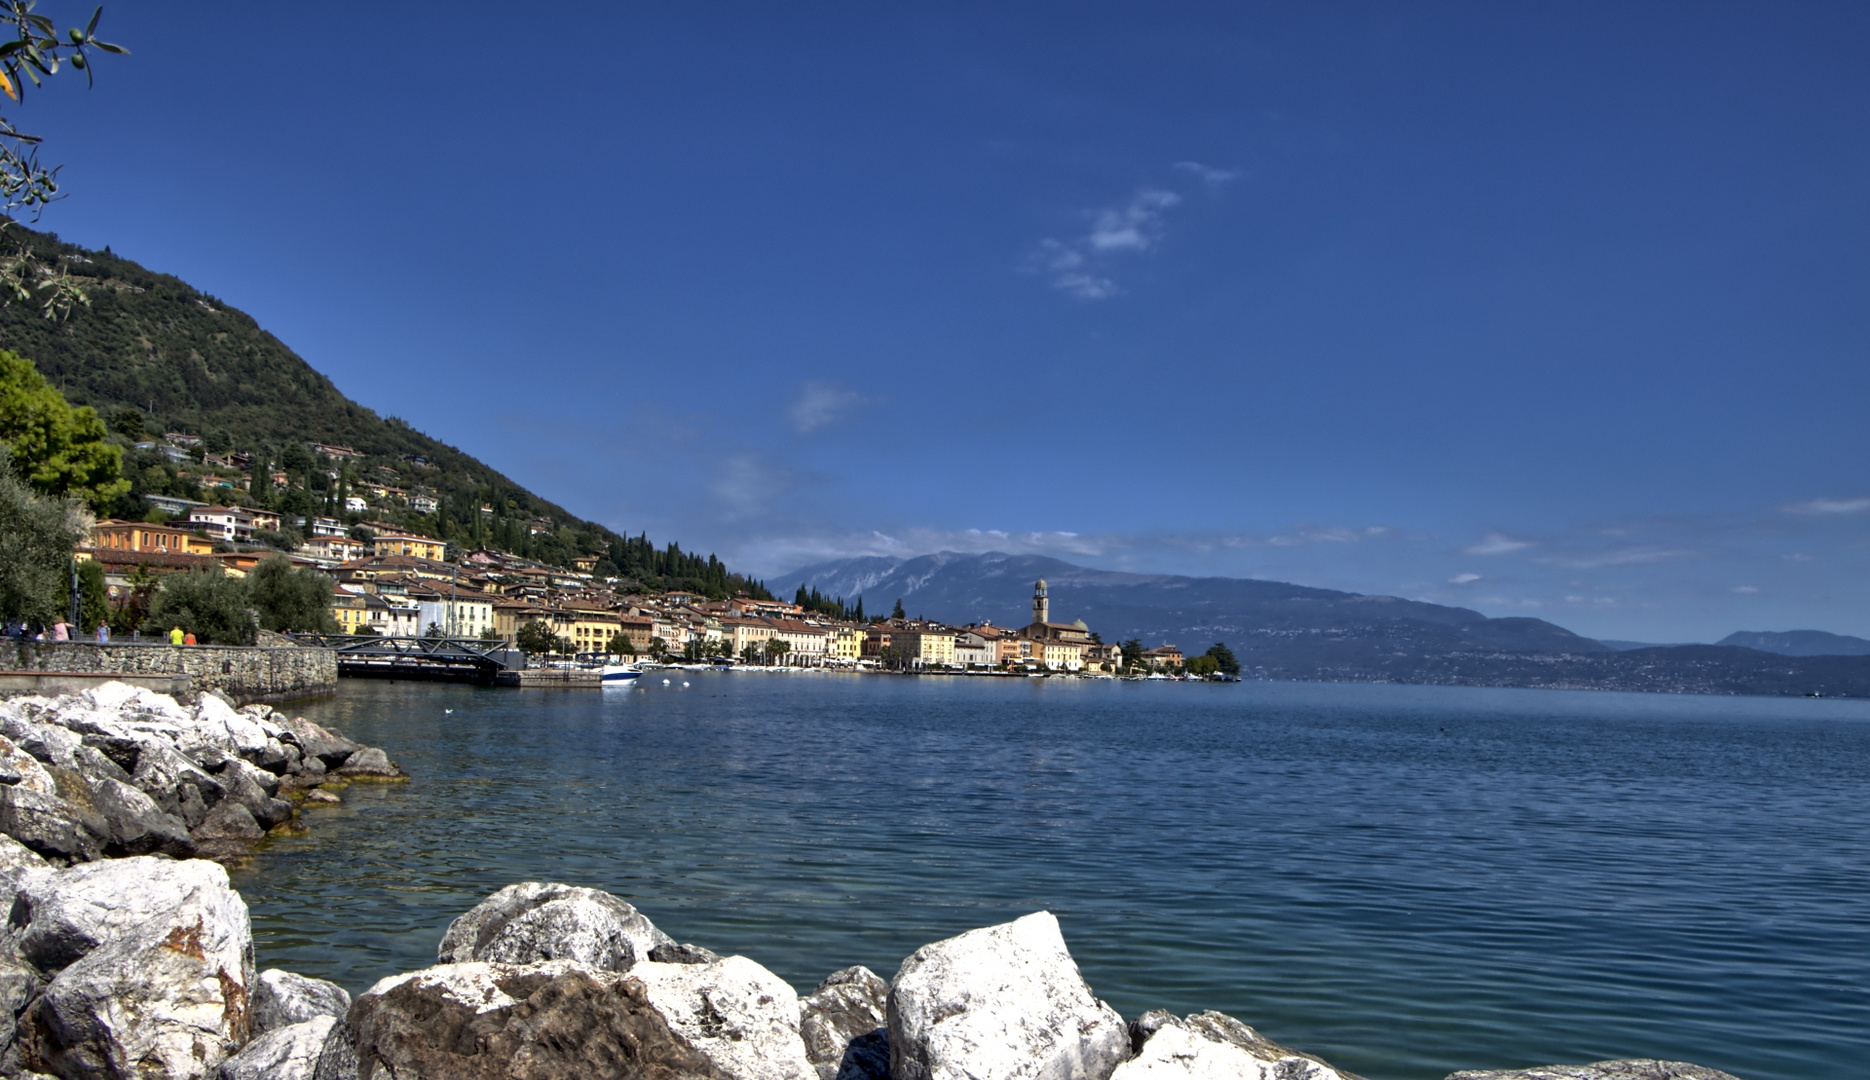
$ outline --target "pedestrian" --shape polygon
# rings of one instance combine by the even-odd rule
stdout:
[[[174,626],[170,632],[169,636],[171,645],[179,646],[184,644],[184,633],[179,626]]]
[[[196,636],[191,631],[185,634],[183,644],[189,646],[193,646],[197,644]]]
[[[63,642],[71,640],[70,629],[69,625],[61,619],[54,623],[52,629],[52,640],[56,642]]]
[[[94,636],[97,643],[109,643],[111,639],[111,633],[109,625],[101,621],[96,627]]]

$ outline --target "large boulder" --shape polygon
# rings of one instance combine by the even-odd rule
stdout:
[[[0,833],[0,918],[11,912],[16,898],[27,885],[28,878],[54,873],[54,868],[44,858],[11,837]]]
[[[1055,917],[1044,910],[1006,924],[978,929],[922,947],[905,960],[890,991],[888,1007],[892,1076],[897,1080],[1105,1080],[1128,1054],[1130,1042],[1126,1026],[1116,1011],[1093,995],[1070,956]]]
[[[328,770],[343,764],[348,757],[359,749],[359,745],[328,729],[300,717],[287,720],[284,725],[287,731],[286,738],[298,746],[302,755],[319,759]]]
[[[855,966],[835,973],[823,980],[811,995],[801,999],[800,1033],[809,1059],[822,1080],[888,1080],[890,1064],[887,1022],[888,983],[865,967]]]
[[[13,778],[5,780],[7,784],[22,787],[49,795],[56,795],[56,783],[43,764],[10,739],[0,735],[0,768]]]
[[[328,1040],[341,1021],[334,1016],[320,1015],[298,1023],[281,1027],[259,1034],[236,1054],[221,1063],[218,1070],[219,1080],[314,1080]]]
[[[646,958],[652,949],[673,942],[630,904],[597,890],[554,883],[522,882],[501,889],[458,918],[447,929],[438,948],[438,960],[444,963],[482,962],[524,964],[547,960],[568,960],[599,969],[621,971]]]
[[[189,858],[196,852],[184,820],[163,811],[148,795],[137,788],[113,778],[105,777],[91,784],[91,806],[107,824],[107,855],[165,854],[178,858]]]
[[[344,1018],[351,1004],[350,994],[337,984],[278,969],[268,969],[259,973],[252,987],[252,1028],[256,1035],[305,1022],[320,1017]]]
[[[699,1050],[674,1033],[666,1019],[651,1005],[643,981],[557,961],[526,966],[474,963],[444,965],[383,980],[357,999],[349,1014],[359,1080],[552,1080],[563,1077],[599,1080],[645,1077],[722,1079],[726,1076]],[[327,1046],[331,1068],[321,1065],[316,1080],[341,1072],[336,1046]]]
[[[0,831],[42,856],[62,862],[87,861],[98,858],[109,838],[109,825],[99,814],[53,795],[16,785],[0,786]]]
[[[1480,1070],[1462,1071],[1451,1074],[1446,1080],[1738,1080],[1730,1074],[1711,1068],[1688,1063],[1650,1059],[1621,1059],[1582,1065],[1556,1065],[1514,1070]]]
[[[1352,1074],[1342,1072],[1311,1056],[1295,1052],[1264,1038],[1250,1026],[1219,1012],[1201,1012],[1181,1020],[1165,1012],[1150,1012],[1130,1027],[1136,1056],[1117,1067],[1110,1080],[1357,1080]]]
[[[337,776],[356,779],[399,779],[407,775],[381,748],[363,747],[350,755],[336,771]]]
[[[628,972],[626,981],[643,985],[646,1000],[678,1038],[701,1053],[724,1076],[734,1080],[813,1080],[819,1073],[807,1054],[800,1033],[800,1003],[792,987],[768,970],[746,957],[731,956],[710,964],[640,963]]]
[[[18,1027],[23,1062],[28,1068],[76,1080],[195,1080],[209,1076],[249,1038],[253,962],[247,909],[219,866],[199,860],[178,862],[146,857],[92,864],[55,874],[56,884],[43,888],[34,882],[30,920],[21,939],[21,954],[49,968],[65,962],[40,997],[21,1016]]]
[[[242,805],[262,828],[270,828],[292,818],[292,806],[288,801],[274,797],[280,786],[277,777],[238,758],[229,758],[216,774],[226,792],[226,801]]]
[[[183,819],[191,829],[199,825],[209,809],[222,800],[226,791],[221,782],[174,748],[164,744],[154,744],[145,748],[139,756],[131,782],[147,794],[166,812]]]

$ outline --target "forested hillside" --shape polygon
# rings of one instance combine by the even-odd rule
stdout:
[[[105,251],[86,250],[14,224],[8,234],[30,247],[43,265],[61,267],[78,280],[90,300],[59,320],[46,319],[35,304],[16,301],[0,309],[0,346],[34,361],[40,372],[75,405],[92,405],[125,444],[125,474],[133,486],[110,511],[118,516],[142,518],[148,509],[144,494],[165,494],[208,501],[240,500],[298,515],[330,512],[335,495],[379,485],[433,494],[438,508],[422,515],[387,501],[351,518],[389,519],[466,548],[492,547],[562,566],[581,554],[601,557],[599,569],[657,586],[680,586],[721,596],[742,588],[764,595],[759,583],[731,573],[716,559],[626,536],[568,513],[468,454],[352,401],[250,316],[170,275],[157,273]],[[154,450],[136,451],[132,445],[172,431],[199,435],[209,452],[252,455],[252,492],[202,487],[197,477]],[[350,447],[363,456],[332,462],[306,450],[310,442]],[[276,471],[288,477],[279,488],[264,480]]]

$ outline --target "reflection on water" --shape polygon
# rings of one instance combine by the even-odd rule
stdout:
[[[498,886],[540,878],[599,887],[632,900],[675,938],[754,957],[803,989],[846,964],[866,963],[887,977],[918,944],[1043,907],[1056,912],[1091,985],[1121,1011],[1219,1009],[1374,1080],[1438,1078],[1451,1070],[1644,1055],[1701,1061],[1752,1080],[1860,1076],[1870,1037],[1870,707],[1863,703],[1301,684],[1165,685],[690,673],[690,689],[527,691],[346,681],[338,698],[302,710],[390,753],[417,777],[410,785],[352,786],[342,807],[307,810],[311,836],[274,842],[236,881],[252,906],[260,961],[363,988],[381,975],[430,963],[447,922]]]

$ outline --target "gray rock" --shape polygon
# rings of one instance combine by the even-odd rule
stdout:
[[[132,774],[132,782],[166,812],[181,818],[192,828],[200,824],[208,809],[220,801],[225,793],[222,783],[171,746],[157,744],[147,747],[139,757],[136,771]]]
[[[74,761],[78,763],[81,770],[128,781],[147,740],[120,734],[103,734],[95,733],[82,736],[81,751],[74,750]],[[106,770],[91,754],[99,755],[111,765]]]
[[[29,877],[53,873],[53,865],[10,836],[0,835],[0,921],[7,919],[12,911],[15,899]]]
[[[325,1041],[312,1076],[312,1080],[359,1080],[359,1063],[355,1048],[355,1037],[347,1018],[332,1027]]]
[[[1739,1080],[1730,1074],[1711,1068],[1688,1063],[1650,1059],[1623,1059],[1605,1061],[1584,1065],[1555,1065],[1516,1070],[1482,1070],[1462,1071],[1451,1074],[1447,1080]]]
[[[285,800],[274,797],[279,787],[278,778],[238,758],[230,758],[223,765],[217,777],[225,790],[224,801],[238,804],[246,809],[262,829],[270,828],[292,818],[292,805]],[[259,778],[265,777],[264,784]]]
[[[721,959],[719,955],[703,947],[689,943],[677,943],[670,941],[655,946],[648,951],[647,958],[654,961],[664,963],[691,964],[711,963]]]
[[[1068,953],[1054,915],[1041,911],[1006,924],[979,929],[922,947],[905,960],[889,994],[888,1015],[893,1077],[897,1080],[1105,1080],[1129,1052],[1128,1030],[1118,1013],[1093,995]]]
[[[214,807],[208,814],[202,825],[193,830],[193,836],[199,842],[214,840],[234,840],[246,842],[256,842],[266,834],[246,806],[228,799]]]
[[[281,782],[279,776],[263,768],[239,758],[230,758],[222,767],[217,775],[231,790],[233,777],[237,775],[251,781],[267,798],[278,796]]]
[[[734,1080],[812,1080],[818,1075],[800,1035],[800,1002],[790,986],[764,967],[744,957],[732,956],[707,965],[642,962],[625,974],[624,982],[643,986],[645,1000],[678,1039],[702,1054],[719,1073]]]
[[[277,969],[268,969],[259,973],[252,989],[252,1027],[256,1034],[300,1024],[318,1017],[344,1017],[351,1004],[350,994],[337,984]]]
[[[333,1029],[342,1026],[336,1017],[321,1015],[301,1022],[260,1033],[236,1054],[221,1063],[218,1072],[219,1080],[314,1080],[325,1045]]]
[[[318,758],[328,770],[341,764],[359,748],[357,744],[300,716],[286,721],[284,725],[292,740],[300,749],[302,755]]]
[[[108,825],[102,817],[91,811],[71,804],[63,799],[18,785],[0,786],[0,831],[42,856],[63,862],[88,861],[99,857],[108,837]]]
[[[204,861],[133,858],[77,867],[54,876],[61,880],[48,898],[36,898],[24,945],[36,941],[40,952],[70,953],[72,944],[86,938],[97,943],[54,977],[42,995],[26,1009],[17,1025],[25,1066],[64,1077],[188,1080],[214,1076],[218,1065],[249,1039],[252,950],[247,909],[219,866]],[[45,929],[56,917],[58,928]]]
[[[106,853],[112,855],[133,855],[164,854],[179,858],[193,857],[196,849],[184,821],[163,811],[145,794],[136,788],[112,778],[103,778],[92,783],[91,804],[108,825]]]
[[[43,764],[7,738],[0,736],[0,765],[14,778],[6,780],[6,784],[17,785],[49,795],[56,795],[56,782]]]
[[[355,1039],[356,1076],[371,1080],[390,1077],[460,1080],[555,1080],[560,1077],[725,1080],[738,1075],[721,1069],[705,1053],[678,1034],[651,1001],[649,988],[639,979],[562,962],[520,966],[474,963],[444,965],[381,981],[357,999],[348,1017]],[[342,1080],[342,1048],[328,1044],[327,1061],[321,1063],[315,1080]],[[808,1080],[809,1068],[787,1080]]]
[[[674,943],[631,905],[611,895],[596,890],[554,883],[523,882],[502,888],[449,925],[438,948],[438,959],[444,963],[488,962],[524,964],[547,960],[569,960],[601,970],[623,971],[640,961],[659,945]]]
[[[1153,1011],[1130,1026],[1136,1055],[1118,1066],[1110,1080],[1185,1080],[1192,1077],[1239,1078],[1243,1080],[1358,1080],[1354,1075],[1336,1069],[1317,1058],[1293,1051],[1264,1038],[1250,1026],[1219,1012],[1201,1012],[1180,1020],[1167,1012]]]
[[[339,776],[396,778],[407,775],[402,769],[389,759],[382,749],[371,747],[363,747],[351,754],[336,771]]]
[[[4,1017],[6,1023],[0,1025],[0,1031],[4,1032],[5,1041],[10,1041],[13,1035],[12,1019],[17,1016],[38,993],[44,984],[43,976],[34,968],[22,960],[0,953],[0,1017]]]
[[[828,976],[811,994],[801,1000],[800,1032],[808,1056],[821,1080],[888,1080],[890,1065],[887,1026],[888,983],[865,967],[854,966]]]

